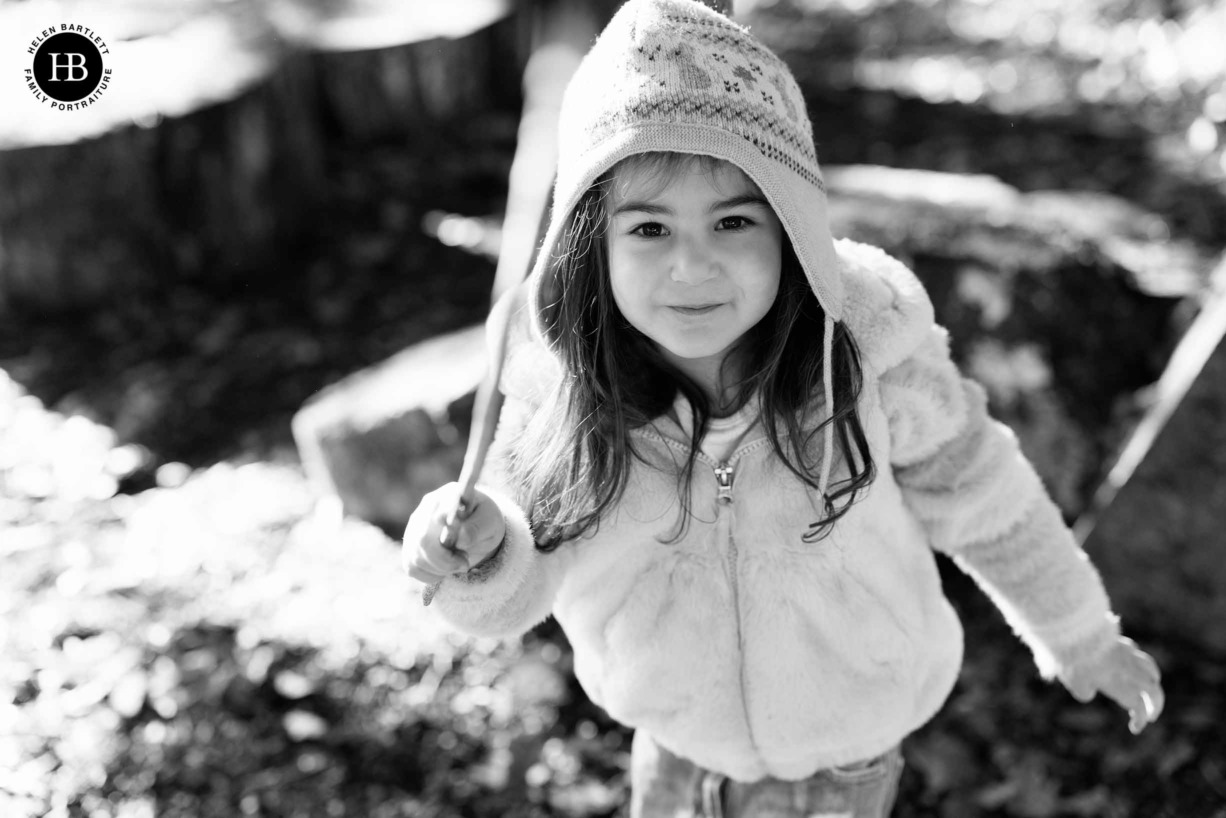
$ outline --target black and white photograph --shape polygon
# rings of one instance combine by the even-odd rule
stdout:
[[[1226,0],[0,0],[0,818],[1226,818]]]

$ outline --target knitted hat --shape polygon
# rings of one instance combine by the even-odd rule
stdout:
[[[833,405],[829,364],[834,322],[842,315],[842,269],[829,230],[826,196],[804,99],[788,67],[744,28],[695,0],[628,0],[612,19],[579,66],[566,91],[560,116],[558,173],[554,192],[552,218],[530,279],[531,301],[538,309],[554,297],[546,273],[567,216],[596,179],[625,157],[646,152],[663,151],[701,154],[729,161],[741,169],[759,188],[779,218],[827,318],[824,336],[826,411]],[[820,489],[825,495],[834,425],[829,423]]]

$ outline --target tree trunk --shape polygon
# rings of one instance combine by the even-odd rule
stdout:
[[[414,140],[499,106],[517,105],[519,69],[526,58],[528,31],[510,12],[510,0],[454,0],[414,6],[413,14],[393,0],[329,7],[325,14],[303,0],[297,14],[265,17],[262,4],[228,3],[114,17],[116,30],[106,33],[117,67],[106,94],[87,110],[62,112],[43,109],[23,85],[20,97],[0,99],[6,109],[25,112],[0,124],[0,310],[55,312],[95,305],[139,289],[184,279],[237,280],[274,271],[286,247],[314,231],[317,205],[326,195],[329,141],[399,140],[410,151]],[[18,7],[0,10],[0,27],[25,25],[34,16]],[[190,54],[186,71],[167,69],[168,53]]]

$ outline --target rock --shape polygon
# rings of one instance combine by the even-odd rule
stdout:
[[[1093,511],[1077,524],[1077,531],[1085,537],[1085,550],[1099,567],[1125,626],[1190,641],[1226,657],[1226,561],[1222,560],[1226,522],[1226,428],[1221,421],[1226,414],[1226,288],[1209,300],[1182,340],[1157,387],[1155,399],[1097,496]]]
[[[911,265],[932,295],[938,321],[950,330],[954,355],[966,373],[986,386],[994,414],[1011,427],[1069,520],[1080,514],[1105,470],[1105,459],[1127,432],[1124,408],[1136,391],[1156,381],[1179,332],[1172,319],[1181,297],[1203,290],[1210,263],[1194,245],[1173,241],[1163,219],[1114,197],[1094,193],[1022,192],[992,177],[868,166],[835,166],[825,169],[833,233],[877,245]]]
[[[461,465],[472,408],[472,396],[485,371],[486,356],[483,324],[456,331],[411,347],[384,362],[350,376],[313,396],[293,418],[293,432],[307,475],[318,492],[338,495],[346,513],[378,525],[397,537],[424,494],[457,477]]]
[[[1211,261],[1187,241],[1172,241],[1169,228],[1161,217],[1112,195],[1085,191],[1039,191],[1023,193],[991,176],[859,165],[829,167],[824,172],[830,194],[832,227],[836,235],[847,235],[883,247],[904,247],[911,255],[928,254],[971,260],[993,267],[1040,269],[1055,267],[1077,257],[1086,264],[1111,263],[1137,290],[1154,296],[1181,297],[1202,291]]]

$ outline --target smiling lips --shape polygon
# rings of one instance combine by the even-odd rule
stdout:
[[[668,308],[680,314],[694,316],[708,314],[723,305],[719,303],[711,303],[713,304],[689,305],[672,305]]]

